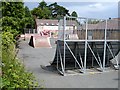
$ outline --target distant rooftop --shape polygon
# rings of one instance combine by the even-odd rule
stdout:
[[[36,19],[36,25],[39,26],[39,25],[42,26],[44,25],[49,26],[58,26],[59,24],[59,20],[46,19]],[[72,26],[77,25],[77,22],[75,20],[69,21],[71,20],[67,20],[66,23],[67,26]],[[63,21],[62,19],[61,21]]]
[[[36,25],[39,26],[45,26],[43,25],[50,26],[58,26],[59,24],[59,20],[55,19],[57,20],[47,19],[36,19]],[[115,18],[111,19],[108,19],[107,22],[107,29],[120,29],[120,18]],[[102,21],[96,24],[88,24],[88,29],[94,30],[97,29],[105,29],[106,22],[104,21]],[[79,24],[74,20],[66,20],[66,25],[69,26],[74,26]],[[84,25],[80,28],[85,29],[85,25]],[[63,22],[63,20],[60,21]]]
[[[42,25],[40,26],[45,25],[57,25],[58,27],[58,20],[46,19],[36,19],[36,22],[37,26]]]
[[[120,22],[120,18],[115,18],[107,20],[107,29],[120,29],[120,24],[119,26]],[[100,22],[96,24],[88,24],[88,29],[94,30],[95,29],[105,29],[106,23],[106,21],[101,21],[103,22]],[[85,29],[85,25],[83,25],[83,29]]]

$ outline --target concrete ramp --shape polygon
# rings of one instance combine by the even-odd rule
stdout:
[[[38,35],[33,36],[35,35],[31,36],[30,40],[29,45],[35,48],[40,47],[38,48],[43,47],[49,47],[50,49],[51,45],[50,43],[50,39],[51,38]]]
[[[68,47],[66,46],[65,51],[65,62],[64,59],[64,43],[63,41],[59,41],[58,39],[57,44],[55,57],[52,63],[50,64],[53,66],[54,66],[60,70],[64,69],[64,62],[65,64],[65,70],[72,69],[76,69],[74,68],[78,69],[80,65],[83,69],[84,63],[85,47],[85,43],[84,41],[78,42],[77,41],[67,42],[67,45],[68,45],[70,49],[66,48]],[[93,54],[89,48],[87,46],[87,55],[86,60],[87,58],[86,64],[87,62],[86,68],[89,69],[87,68],[91,69],[90,68],[92,69],[93,67],[98,68],[101,66],[99,65],[103,65],[103,56],[104,46],[104,42],[93,42],[89,43],[89,44],[93,51],[94,52],[94,56],[93,56]],[[110,61],[113,58],[108,48],[107,48],[106,52],[105,61],[105,67],[109,67],[111,66]],[[117,55],[119,51],[118,46],[120,42],[115,42],[116,41],[112,42],[108,42],[112,49],[112,53],[113,51],[115,56]],[[100,61],[97,61],[96,59],[97,58]],[[95,55],[96,57],[95,59],[95,57],[94,58]],[[77,59],[77,63],[76,61]],[[77,64],[78,63],[80,64]]]
[[[84,59],[84,54],[85,46],[84,48],[85,42],[83,41],[79,42],[75,41],[73,42],[68,42],[67,41],[68,45],[73,53],[76,54],[77,57],[79,57],[79,53],[80,53],[82,58]],[[99,56],[102,60],[103,56],[104,44],[103,42],[91,42],[90,45],[92,47],[93,51],[95,54],[96,56],[97,54],[98,52],[99,54]],[[114,42],[116,41],[113,42],[109,42],[110,45],[111,43],[112,52],[114,52],[114,55],[117,60],[119,60],[120,54],[118,44],[119,46],[120,42]],[[63,41],[59,41],[58,39],[57,43],[56,52],[57,54],[57,50],[60,49],[61,55],[63,58],[63,53],[64,49],[63,51],[64,46],[63,48],[64,42]],[[69,63],[71,60],[73,62],[74,60],[73,61],[70,59],[74,58],[73,57],[67,47],[66,48],[65,50],[66,52],[66,59],[68,59]],[[87,48],[88,52],[87,53],[87,61],[91,61],[93,55],[92,54],[89,49],[90,48]],[[108,49],[107,47],[106,53],[107,51],[106,60],[113,60],[113,58],[111,54]],[[52,64],[53,64],[58,61],[55,59],[57,59],[57,55],[56,53],[54,60]],[[68,58],[67,57],[70,57]]]

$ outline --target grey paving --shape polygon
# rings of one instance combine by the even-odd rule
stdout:
[[[22,40],[19,45],[20,50],[19,48],[18,56],[21,60],[21,61],[25,66],[28,71],[33,73],[35,76],[40,85],[45,87],[46,88],[118,88],[118,82],[119,80],[118,75],[118,71],[112,70],[107,72],[94,74],[87,74],[81,75],[83,74],[77,75],[61,76],[59,73],[54,70],[50,68],[46,68],[45,70],[45,67],[42,68],[41,65],[43,66],[49,66],[53,59],[54,59],[55,51],[56,48],[55,47],[54,41],[52,39],[52,48],[34,48],[28,45],[28,41],[24,41]]]

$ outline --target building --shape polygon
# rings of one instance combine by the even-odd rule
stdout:
[[[43,35],[48,35],[49,37],[54,36],[52,37],[57,37],[58,33],[58,30],[63,30],[63,24],[62,27],[59,28],[60,24],[60,22],[64,22],[62,20],[58,20],[46,19],[37,19],[35,20],[36,24],[37,33]],[[71,20],[73,21],[67,21],[66,30],[72,30],[76,29],[77,25],[76,27],[77,23],[75,20]]]
[[[108,19],[107,22],[105,20],[103,21],[98,22],[100,23],[94,24],[89,24],[87,25],[88,31],[88,36],[90,36],[90,39],[104,39],[104,36],[105,28],[108,28],[107,29],[107,39],[118,39],[120,34],[120,24],[119,26],[120,22],[120,18],[114,18],[112,19]],[[79,38],[84,39],[85,39],[85,34],[84,30],[86,29],[86,25],[84,24],[82,25],[80,30],[78,30],[79,34],[78,32],[79,36],[78,34]],[[106,26],[106,22],[107,23],[107,27]]]

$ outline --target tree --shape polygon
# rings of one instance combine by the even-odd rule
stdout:
[[[43,0],[44,1],[40,2],[38,8],[41,9],[42,15],[41,13],[39,17],[43,19],[47,19],[51,18],[51,12],[48,6],[47,7],[47,3]]]
[[[20,18],[20,19],[24,18],[24,13],[25,15],[24,10],[24,3],[20,2],[2,2],[2,7],[3,5],[2,12],[2,16],[7,16],[11,17]]]
[[[43,18],[41,17],[42,15],[42,10],[39,8],[35,8],[31,11],[32,15],[35,15],[36,17]]]
[[[24,20],[25,14],[24,3],[22,2],[2,2],[2,16],[3,14],[2,23],[2,28],[3,26],[2,30],[4,31],[8,31],[14,34],[14,36],[18,34],[16,33],[18,33],[22,32],[25,24]]]
[[[25,7],[25,17],[31,17],[31,13],[28,7],[26,5]]]
[[[34,19],[28,7],[26,5],[25,10],[25,20],[24,18],[25,22],[25,28],[33,28],[34,26],[33,27],[34,23]]]
[[[47,19],[51,18],[51,12],[49,8],[48,7],[44,7],[43,11],[42,12],[42,18]]]
[[[40,2],[38,7],[33,9],[31,12],[32,12],[32,14],[41,19],[58,19],[66,15],[70,16],[69,11],[70,10],[68,10],[64,7],[57,4],[56,2],[49,5],[46,5],[48,4],[44,1],[43,1],[41,2]]]
[[[33,9],[31,12],[32,14],[41,19],[47,19],[51,18],[51,12],[49,8],[50,7],[48,7],[46,2],[42,1],[43,2],[40,2],[38,7]]]
[[[1,63],[0,67],[2,67],[2,75],[0,75],[1,78],[2,76],[2,82],[1,89],[5,89],[24,88],[32,88],[37,86],[35,85],[34,84],[34,79],[32,74],[27,72],[26,71],[24,67],[18,60],[16,57],[17,53],[16,52],[15,45],[16,47],[15,40],[15,36],[19,35],[18,34],[18,32],[22,32],[22,31],[24,27],[26,22],[25,22],[25,11],[24,4],[21,2],[2,2],[2,8],[3,16],[0,21],[2,20],[2,28],[3,32],[1,34],[0,32],[0,36],[2,36],[2,43],[1,47],[2,51],[2,59],[0,61],[2,64]],[[30,17],[28,16],[26,16],[26,17]],[[3,0],[6,1],[8,0]],[[0,52],[1,54],[1,50]]]
[[[71,15],[71,16],[76,17],[78,17],[77,13],[74,11],[73,11]]]
[[[50,3],[49,7],[52,13],[52,17],[54,18],[58,18],[62,17],[66,15],[70,15],[69,12],[69,10],[68,10],[62,6],[58,5],[56,2],[51,4]]]
[[[44,1],[40,2],[38,8],[41,8],[42,10],[47,7],[47,3],[43,0]]]

